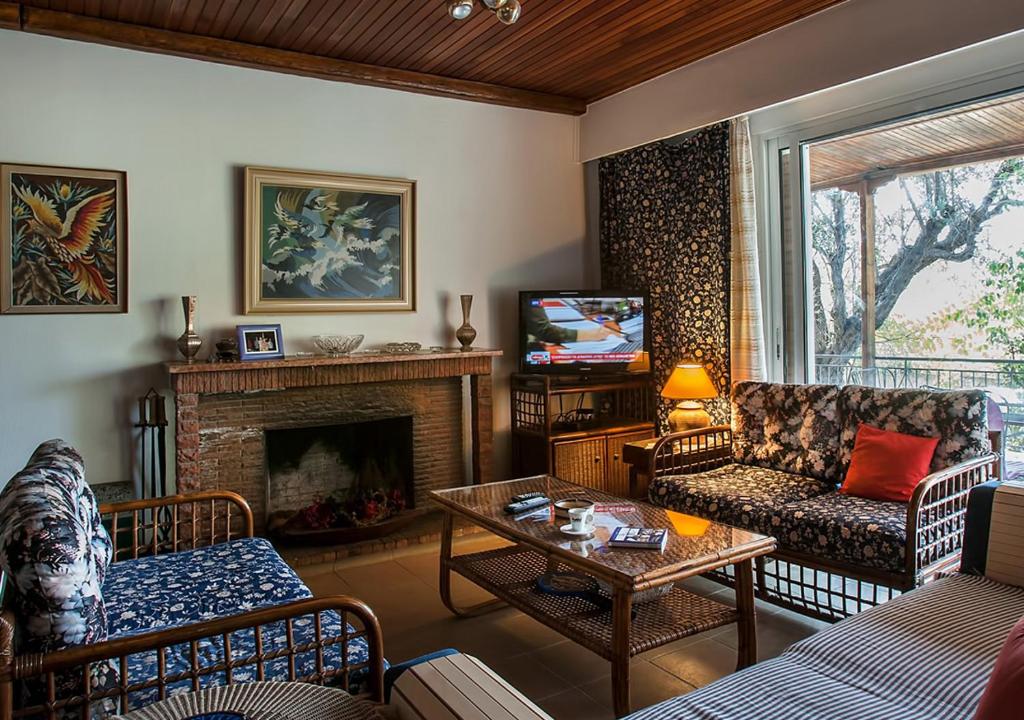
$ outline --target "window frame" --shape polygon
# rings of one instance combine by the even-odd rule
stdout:
[[[815,363],[813,342],[809,340],[813,322],[809,283],[810,247],[807,236],[810,231],[809,204],[804,201],[811,196],[807,171],[809,146],[814,143],[955,107],[1024,91],[1024,62],[1012,66],[912,93],[905,94],[756,133],[752,141],[755,158],[755,190],[757,195],[758,241],[761,263],[768,376],[771,381],[804,383],[813,381]],[[837,94],[832,102],[842,104],[844,95],[853,98],[863,93],[850,86],[823,92]],[[806,104],[808,115],[817,107],[814,96],[793,102],[798,117],[801,104]],[[783,182],[799,191],[790,193],[783,208]],[[788,151],[789,161],[784,175],[781,154]],[[786,229],[784,211],[794,220]],[[884,84],[880,77],[863,81]]]

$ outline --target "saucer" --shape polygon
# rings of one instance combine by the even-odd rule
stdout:
[[[560,532],[571,537],[588,537],[594,534],[594,527],[581,531],[576,531],[572,529],[572,524],[568,523],[559,527]]]

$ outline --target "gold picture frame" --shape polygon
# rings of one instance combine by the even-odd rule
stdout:
[[[128,313],[128,250],[127,175],[121,171],[5,163],[0,165],[0,314]]]
[[[244,182],[244,314],[414,311],[416,307],[415,284],[415,180],[262,167],[245,167]]]

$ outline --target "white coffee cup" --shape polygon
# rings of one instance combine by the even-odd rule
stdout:
[[[585,507],[578,507],[570,508],[568,512],[572,530],[579,533],[585,532],[591,530],[594,522],[594,509],[593,504]]]

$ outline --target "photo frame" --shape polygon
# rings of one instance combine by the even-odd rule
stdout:
[[[126,313],[128,309],[128,266],[127,177],[124,171],[103,170],[6,163],[0,165],[0,314],[106,313]]]
[[[254,324],[236,326],[239,357],[241,361],[279,359],[284,357],[282,330],[280,324]]]
[[[415,181],[403,179],[246,166],[244,174],[244,312],[248,314],[415,311]]]

